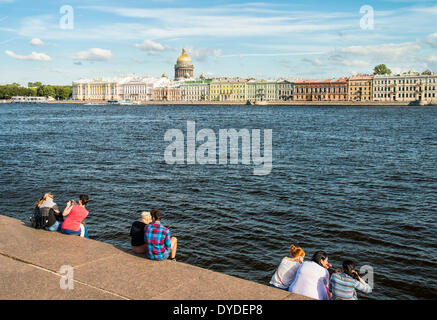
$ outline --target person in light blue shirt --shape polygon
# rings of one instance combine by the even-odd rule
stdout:
[[[343,267],[342,272],[332,274],[330,281],[329,290],[331,292],[332,296],[331,300],[358,300],[357,294],[356,290],[366,293],[371,293],[372,289],[365,281],[361,279],[357,272],[355,270],[355,263],[349,260],[343,261]]]

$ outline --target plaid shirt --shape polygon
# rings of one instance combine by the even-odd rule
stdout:
[[[169,229],[165,227],[158,222],[154,222],[156,223],[151,223],[145,226],[144,233],[144,239],[146,246],[146,257],[152,260],[163,260],[165,253],[171,250],[170,233]]]
[[[344,273],[336,273],[332,274],[330,283],[329,290],[333,295],[332,300],[357,300],[357,295],[356,290],[366,293],[371,293],[372,291],[371,287],[367,284],[363,284],[359,281],[355,279]]]

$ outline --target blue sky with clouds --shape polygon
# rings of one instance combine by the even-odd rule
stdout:
[[[305,78],[326,78],[346,76],[358,73],[370,73],[376,64],[385,63],[395,72],[430,69],[437,72],[437,1],[418,0],[354,1],[337,0],[239,1],[154,0],[138,1],[86,1],[80,0],[60,1],[0,0],[0,83],[39,81],[56,84],[68,84],[80,78],[109,77],[131,74],[159,76],[164,72],[173,77],[175,60],[184,46],[193,59],[196,77],[202,72],[211,76],[234,76],[272,79],[282,77]],[[369,7],[374,10],[373,28],[369,28],[371,21]],[[60,12],[63,5],[69,5],[71,10]]]

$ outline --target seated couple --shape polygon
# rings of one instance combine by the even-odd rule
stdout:
[[[132,225],[130,232],[132,249],[136,254],[144,254],[145,252],[147,258],[153,260],[164,260],[168,258],[174,261],[176,261],[175,257],[177,248],[177,238],[170,235],[170,230],[161,224],[161,220],[163,216],[162,212],[157,209],[152,209],[151,212],[142,212],[140,221],[135,221]]]
[[[37,201],[34,207],[34,215],[30,218],[33,228],[44,229],[50,231],[59,231],[65,234],[72,235],[78,235],[82,237],[88,238],[88,231],[83,220],[87,217],[88,213],[86,205],[89,201],[88,195],[80,195],[78,204],[73,200],[68,201],[61,215],[58,207],[54,200],[54,195],[51,193],[47,193]]]

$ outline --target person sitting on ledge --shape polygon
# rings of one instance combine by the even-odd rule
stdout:
[[[170,257],[171,260],[176,261],[175,257],[177,248],[177,238],[170,235],[170,230],[161,224],[160,221],[162,219],[163,215],[161,211],[157,209],[151,209],[152,223],[148,224],[145,228],[144,235],[144,239],[146,247],[146,258],[153,260],[164,260]]]
[[[32,227],[38,228],[42,228],[49,231],[58,231],[60,226],[59,217],[60,212],[58,207],[54,201],[54,195],[51,193],[46,193],[43,197],[38,200],[34,208],[35,212],[33,217],[31,217]]]
[[[131,242],[132,249],[135,253],[140,254],[144,254],[146,251],[146,245],[144,239],[144,230],[145,226],[152,222],[152,218],[150,212],[143,211],[141,214],[141,219],[142,220],[133,222],[133,223],[130,230]]]
[[[72,235],[78,235],[82,237],[88,238],[88,230],[83,221],[87,216],[88,212],[86,208],[86,204],[90,201],[88,195],[80,195],[79,205],[74,200],[68,201],[67,205],[62,214],[64,217],[67,216],[61,226],[60,231],[65,234]]]
[[[270,282],[270,286],[274,287],[288,291],[289,286],[294,280],[298,269],[303,262],[305,257],[305,251],[301,248],[296,248],[293,244],[290,247],[290,253],[291,257],[284,257],[276,271],[272,277]]]
[[[365,281],[361,279],[359,275],[355,269],[355,264],[353,261],[347,260],[343,262],[343,263],[341,272],[332,274],[330,283],[329,290],[332,294],[332,300],[358,300],[356,290],[366,293],[371,293],[372,289]]]
[[[330,277],[328,270],[332,265],[328,263],[328,255],[322,251],[317,251],[313,256],[311,261],[306,261],[299,267],[294,281],[290,285],[288,291],[294,293],[302,295],[319,300],[330,300],[330,293],[328,290]]]

